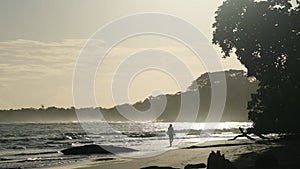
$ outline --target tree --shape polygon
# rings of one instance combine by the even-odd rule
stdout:
[[[213,25],[214,30],[213,35],[213,43],[220,46],[225,57],[230,57],[231,53],[235,53],[240,61],[248,70],[248,76],[254,76],[259,82],[259,88],[256,93],[251,96],[251,100],[248,104],[248,108],[249,112],[248,116],[253,122],[254,131],[259,134],[272,132],[283,133],[300,133],[300,125],[298,125],[300,118],[300,109],[298,105],[300,98],[300,60],[300,5],[299,0],[293,7],[288,0],[270,0],[266,1],[244,0],[227,0],[220,6],[216,12],[215,22]]]

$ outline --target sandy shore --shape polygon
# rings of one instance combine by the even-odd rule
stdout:
[[[199,144],[192,143],[188,144],[182,145],[176,149],[170,150],[156,156],[145,158],[128,158],[113,156],[106,158],[93,159],[82,162],[72,164],[63,166],[54,167],[51,169],[68,169],[72,168],[89,169],[132,169],[139,169],[144,167],[153,166],[167,166],[175,168],[184,168],[185,165],[190,164],[194,164],[203,163],[207,164],[207,159],[211,151],[215,151],[220,150],[222,154],[225,154],[225,157],[230,160],[233,164],[239,168],[249,169],[253,168],[255,160],[259,154],[271,152],[279,159],[281,166],[289,166],[293,167],[293,162],[300,159],[297,153],[298,146],[293,145],[294,149],[289,150],[288,146],[283,146],[283,144],[278,142],[262,141],[252,141],[242,139],[244,140],[228,141],[211,141]],[[299,159],[292,159],[288,157],[292,155]],[[284,169],[285,167],[279,167]],[[295,150],[294,152],[291,150]]]

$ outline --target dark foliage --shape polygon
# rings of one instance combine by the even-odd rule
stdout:
[[[230,54],[234,52],[242,63],[248,70],[248,76],[253,76],[260,82],[259,87],[256,93],[251,96],[252,100],[248,103],[249,117],[254,123],[254,128],[257,133],[268,133],[272,132],[285,133],[300,133],[300,125],[298,125],[300,118],[300,109],[298,105],[300,98],[300,72],[299,68],[300,64],[300,4],[298,0],[295,6],[291,5],[288,0],[271,0],[265,1],[243,0],[226,0],[218,9],[216,13],[215,23],[213,25],[214,30],[213,37],[213,43],[221,47],[225,57],[230,57]]]

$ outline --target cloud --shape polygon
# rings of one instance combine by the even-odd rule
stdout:
[[[37,107],[41,104],[47,105],[64,106],[72,106],[72,84],[73,74],[76,63],[78,57],[87,40],[85,39],[68,39],[58,42],[44,42],[29,40],[20,39],[8,41],[0,41],[0,94],[3,99],[0,102],[1,108],[24,107]],[[146,42],[144,46],[141,39],[136,40],[132,40],[123,42],[112,48],[101,63],[91,58],[81,65],[83,69],[89,69],[93,63],[99,65],[95,81],[95,89],[99,104],[110,108],[114,103],[112,102],[111,87],[112,80],[115,72],[123,61],[131,57],[132,54],[146,50],[150,48],[160,50],[174,54],[183,64],[191,70],[192,74],[195,78],[206,70],[197,56],[185,46],[177,42],[162,41],[156,44],[157,40],[151,39],[153,43],[149,48]],[[152,92],[151,81],[156,80],[158,76],[162,74],[161,72],[153,72],[149,73],[139,74],[137,79],[134,82],[134,86],[141,87],[132,91],[139,91],[131,94],[133,98],[142,100]],[[177,91],[176,87],[170,88],[170,78],[165,74],[159,81],[159,89],[173,93]],[[119,74],[124,75],[132,70],[131,68],[141,63],[134,60],[127,64],[128,67]],[[103,42],[99,41],[92,41],[92,48],[99,50],[103,49]],[[234,60],[224,61],[221,59],[221,63],[225,63],[225,67],[233,67]],[[176,76],[183,79],[187,75],[175,68]],[[171,59],[158,59],[157,62],[167,62],[172,68],[173,62]],[[97,53],[92,55],[97,57]],[[237,64],[236,68],[241,67]]]
[[[76,58],[79,54],[80,50],[84,44],[86,40],[76,39],[65,40],[60,42],[45,42],[35,41],[29,40],[19,39],[17,40],[0,42],[0,79],[13,80],[17,78],[34,78],[39,77],[45,75],[50,75],[62,73],[73,68]]]

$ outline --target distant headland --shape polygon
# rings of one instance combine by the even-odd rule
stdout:
[[[197,86],[200,94],[200,107],[197,119],[198,122],[205,121],[210,106],[211,98],[211,83],[209,78],[209,74],[217,75],[224,72],[215,72],[209,73],[202,74],[198,79],[194,80],[192,85],[184,92],[180,92],[173,94],[160,95],[155,97],[151,96],[142,101],[136,103],[132,105],[126,104],[120,105],[110,108],[104,108],[100,107],[92,108],[80,108],[80,110],[87,111],[94,109],[100,110],[106,121],[124,121],[128,120],[118,112],[117,108],[125,108],[131,106],[141,111],[149,109],[151,99],[158,100],[162,97],[166,97],[167,101],[165,109],[157,119],[157,121],[175,121],[180,109],[181,96],[195,91],[193,87]],[[258,82],[256,79],[247,77],[246,73],[242,70],[229,70],[225,72],[227,88],[227,94],[224,112],[221,121],[248,121],[247,103],[250,99],[251,94],[255,93],[258,87]],[[13,122],[63,122],[78,121],[75,109],[75,107],[65,108],[59,108],[54,106],[48,107],[41,106],[41,108],[24,108],[18,109],[0,110],[0,123]],[[91,116],[91,120],[98,120],[92,118]]]

